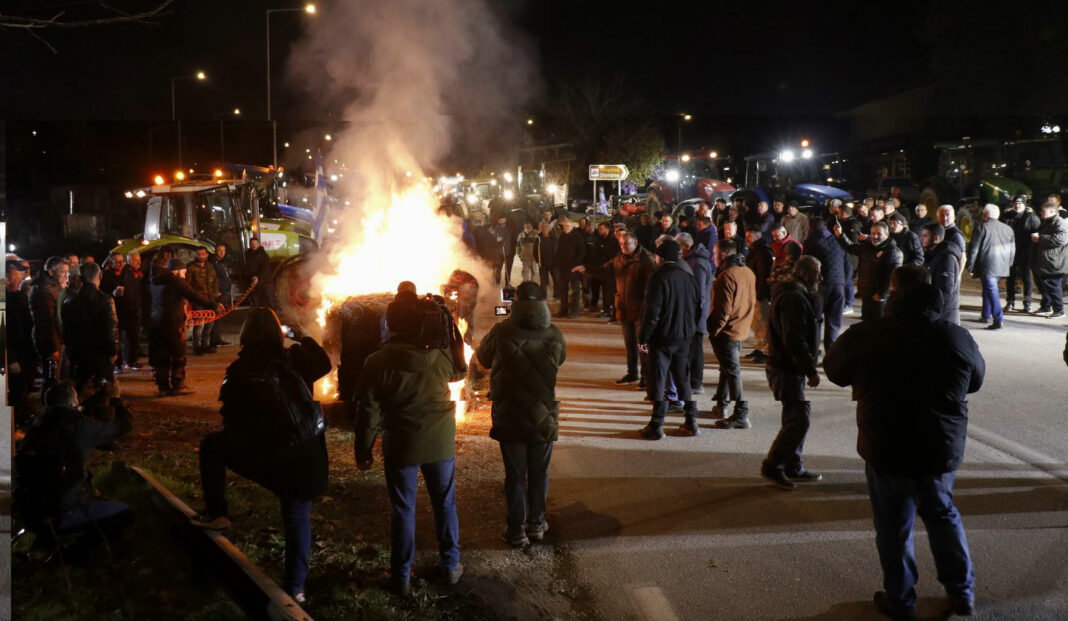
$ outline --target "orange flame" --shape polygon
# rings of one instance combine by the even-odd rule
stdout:
[[[466,408],[466,402],[464,399],[464,390],[466,383],[466,378],[458,381],[449,383],[450,399],[455,402],[455,418],[457,422],[462,422],[465,420]],[[465,362],[469,363],[475,351],[464,341],[464,354]],[[468,327],[467,322],[461,318],[456,322],[461,335],[466,335]]]

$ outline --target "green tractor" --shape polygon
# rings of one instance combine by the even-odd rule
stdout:
[[[276,197],[286,191],[279,175],[270,170],[257,168],[250,173],[247,166],[240,178],[224,179],[220,170],[210,177],[166,183],[162,177],[156,177],[156,185],[128,192],[126,196],[148,201],[143,233],[127,239],[120,239],[112,252],[139,252],[146,270],[160,246],[169,245],[175,248],[177,258],[186,263],[192,261],[199,247],[214,253],[216,245],[224,241],[228,248],[226,260],[234,276],[234,299],[240,299],[244,292],[243,285],[249,281],[245,269],[245,253],[252,235],[257,234],[274,267],[276,308],[284,320],[306,321],[313,316],[317,303],[309,296],[309,258],[319,248],[313,211],[286,204]]]

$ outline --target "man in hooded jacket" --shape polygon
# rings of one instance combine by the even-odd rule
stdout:
[[[925,267],[931,277],[931,283],[941,292],[943,300],[941,318],[955,324],[959,324],[959,297],[961,266],[964,257],[958,245],[945,239],[945,229],[939,224],[935,223],[927,226],[921,236],[925,251]]]
[[[952,499],[955,474],[963,459],[967,429],[967,395],[980,389],[985,373],[985,360],[967,330],[942,320],[941,295],[917,266],[898,268],[885,318],[854,325],[840,337],[824,360],[824,371],[834,384],[853,387],[853,400],[857,401],[858,453],[864,459],[876,533],[876,543],[883,572],[883,591],[875,593],[875,603],[883,613],[898,618],[915,618],[917,569],[913,548],[913,525],[917,512],[925,524],[940,583],[944,585],[954,613],[964,616],[974,614],[974,574],[962,522]],[[905,365],[912,370],[910,382],[887,382],[887,378]]]
[[[703,394],[704,358],[703,342],[707,331],[707,319],[711,311],[711,295],[713,275],[713,261],[704,246],[698,245],[689,233],[679,233],[676,238],[680,245],[683,259],[690,268],[696,280],[701,300],[701,306],[698,314],[696,331],[691,345],[689,365],[690,371],[689,380],[692,394]]]
[[[559,402],[555,398],[556,373],[566,358],[566,346],[562,332],[551,323],[550,311],[537,283],[526,281],[519,285],[510,315],[491,329],[481,342],[477,354],[480,363],[491,371],[489,399],[492,403],[490,437],[499,442],[505,470],[505,494],[507,506],[507,529],[503,536],[509,544],[518,548],[526,547],[532,539],[540,542],[548,529],[545,514],[549,479],[548,472],[554,442],[558,439]]]

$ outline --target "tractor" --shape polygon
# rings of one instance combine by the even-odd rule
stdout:
[[[770,203],[777,198],[787,201],[797,201],[801,209],[823,207],[832,199],[852,200],[850,193],[840,188],[829,185],[833,182],[828,173],[834,154],[817,155],[809,147],[807,141],[803,141],[801,153],[796,153],[790,148],[777,153],[760,153],[745,157],[745,170],[744,185],[729,196],[732,202],[742,201],[751,209],[760,201]]]
[[[731,161],[729,157],[719,157],[715,151],[697,157],[685,153],[680,157],[670,154],[664,154],[665,165],[663,172],[650,182],[646,190],[645,203],[646,211],[652,214],[691,199],[703,199],[711,203],[721,197],[726,200],[736,189],[730,182],[732,175]]]

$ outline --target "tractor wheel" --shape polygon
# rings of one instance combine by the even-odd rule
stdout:
[[[659,190],[650,187],[646,197],[646,213],[650,214],[650,219],[658,212],[663,212],[665,203],[663,197]]]
[[[279,264],[275,270],[275,301],[282,323],[296,323],[303,326],[309,326],[314,324],[321,299],[312,293],[311,285],[310,261],[304,256],[296,256],[285,260]]]

